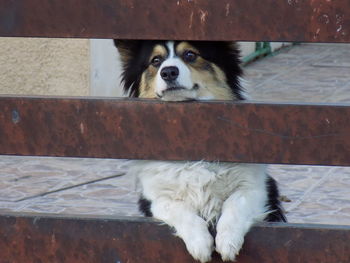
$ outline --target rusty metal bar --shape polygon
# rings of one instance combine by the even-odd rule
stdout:
[[[79,157],[185,160],[196,160],[296,164],[331,165],[350,165],[350,106],[277,104],[220,102],[166,103],[152,100],[72,98],[8,97],[0,97],[0,154]]]
[[[279,1],[271,0],[224,0],[218,1],[196,0],[191,1],[185,0],[80,0],[53,0],[49,1],[37,0],[2,0],[0,7],[0,36],[47,37],[113,38],[140,39],[180,39],[203,40],[235,40],[268,41],[333,42],[350,42],[350,0],[335,0],[331,1],[317,0],[283,0]]]
[[[30,215],[13,215],[0,215],[0,248],[1,262],[71,262],[80,263],[99,262],[142,263],[146,262],[159,263],[167,262],[172,263],[182,262],[186,263],[195,262],[186,251],[185,247],[181,240],[173,235],[169,228],[149,219],[141,218],[100,218],[96,217],[84,218],[66,216],[34,214]],[[350,263],[350,226],[279,224],[263,224],[253,228],[246,238],[244,246],[238,258],[238,263],[254,263],[258,262],[271,263],[303,262],[314,263]],[[214,255],[214,262],[221,262],[218,255]]]

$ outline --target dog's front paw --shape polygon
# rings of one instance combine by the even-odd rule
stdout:
[[[240,250],[243,244],[244,238],[243,236],[239,235],[233,231],[226,231],[228,232],[220,233],[218,232],[215,240],[216,242],[216,251],[220,254],[223,261],[234,261]]]
[[[213,251],[213,239],[209,232],[207,231],[203,232],[197,233],[185,239],[184,240],[187,249],[194,259],[198,260],[203,263],[211,260],[211,256]]]

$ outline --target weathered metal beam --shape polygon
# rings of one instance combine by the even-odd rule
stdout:
[[[49,1],[37,0],[2,0],[0,7],[0,36],[53,37],[108,38],[145,39],[180,39],[203,40],[246,40],[255,41],[346,42],[350,42],[350,0],[336,0],[332,1],[316,0],[311,1],[303,0],[286,0],[282,1],[270,0],[224,0],[218,1],[196,0],[162,0],[53,0]]]
[[[173,263],[183,262],[184,263],[195,262],[187,252],[184,245],[180,239],[174,236],[168,227],[146,218],[84,218],[65,216],[52,216],[39,214],[29,215],[11,214],[13,215],[0,215],[0,248],[1,262],[73,262],[77,263],[102,262],[124,263],[128,262],[137,263],[151,262],[156,263],[168,262]],[[350,226],[344,226],[277,224],[263,224],[253,228],[246,238],[244,246],[238,258],[238,263],[254,263],[258,262],[271,263],[303,262],[314,263],[350,263]],[[216,253],[212,262],[222,262]]]
[[[350,165],[350,106],[277,104],[220,102],[167,103],[151,100],[72,98],[44,98],[0,97],[0,154],[79,157],[116,158],[175,160],[196,160],[296,164],[333,165]]]

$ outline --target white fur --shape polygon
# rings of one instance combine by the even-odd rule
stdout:
[[[156,93],[162,96],[162,99],[168,101],[179,101],[196,96],[197,92],[193,90],[191,90],[194,85],[191,78],[191,73],[189,69],[186,65],[180,58],[176,56],[175,52],[174,41],[168,41],[166,45],[169,51],[168,57],[162,64],[158,71],[156,78]],[[160,74],[163,68],[173,66],[179,68],[179,75],[176,81],[177,86],[180,86],[186,89],[180,92],[169,92],[166,94],[162,94],[168,87],[167,83],[163,80]],[[179,95],[182,93],[183,96]]]
[[[172,58],[176,56],[175,48],[175,44],[174,41],[168,41],[166,44],[169,52],[168,57],[168,58]]]
[[[136,175],[144,197],[152,202],[151,209],[153,216],[175,228],[177,235],[183,239],[188,250],[195,259],[205,262],[210,261],[213,248],[213,239],[208,230],[208,223],[217,222],[216,251],[220,253],[224,260],[234,260],[242,245],[246,233],[257,220],[262,220],[266,212],[267,195],[265,165],[249,164],[194,162],[146,161],[135,161],[133,168],[129,171]]]

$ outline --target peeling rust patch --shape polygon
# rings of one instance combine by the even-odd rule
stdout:
[[[16,124],[20,121],[20,115],[18,111],[17,110],[13,110],[12,113],[12,121],[15,125]]]

